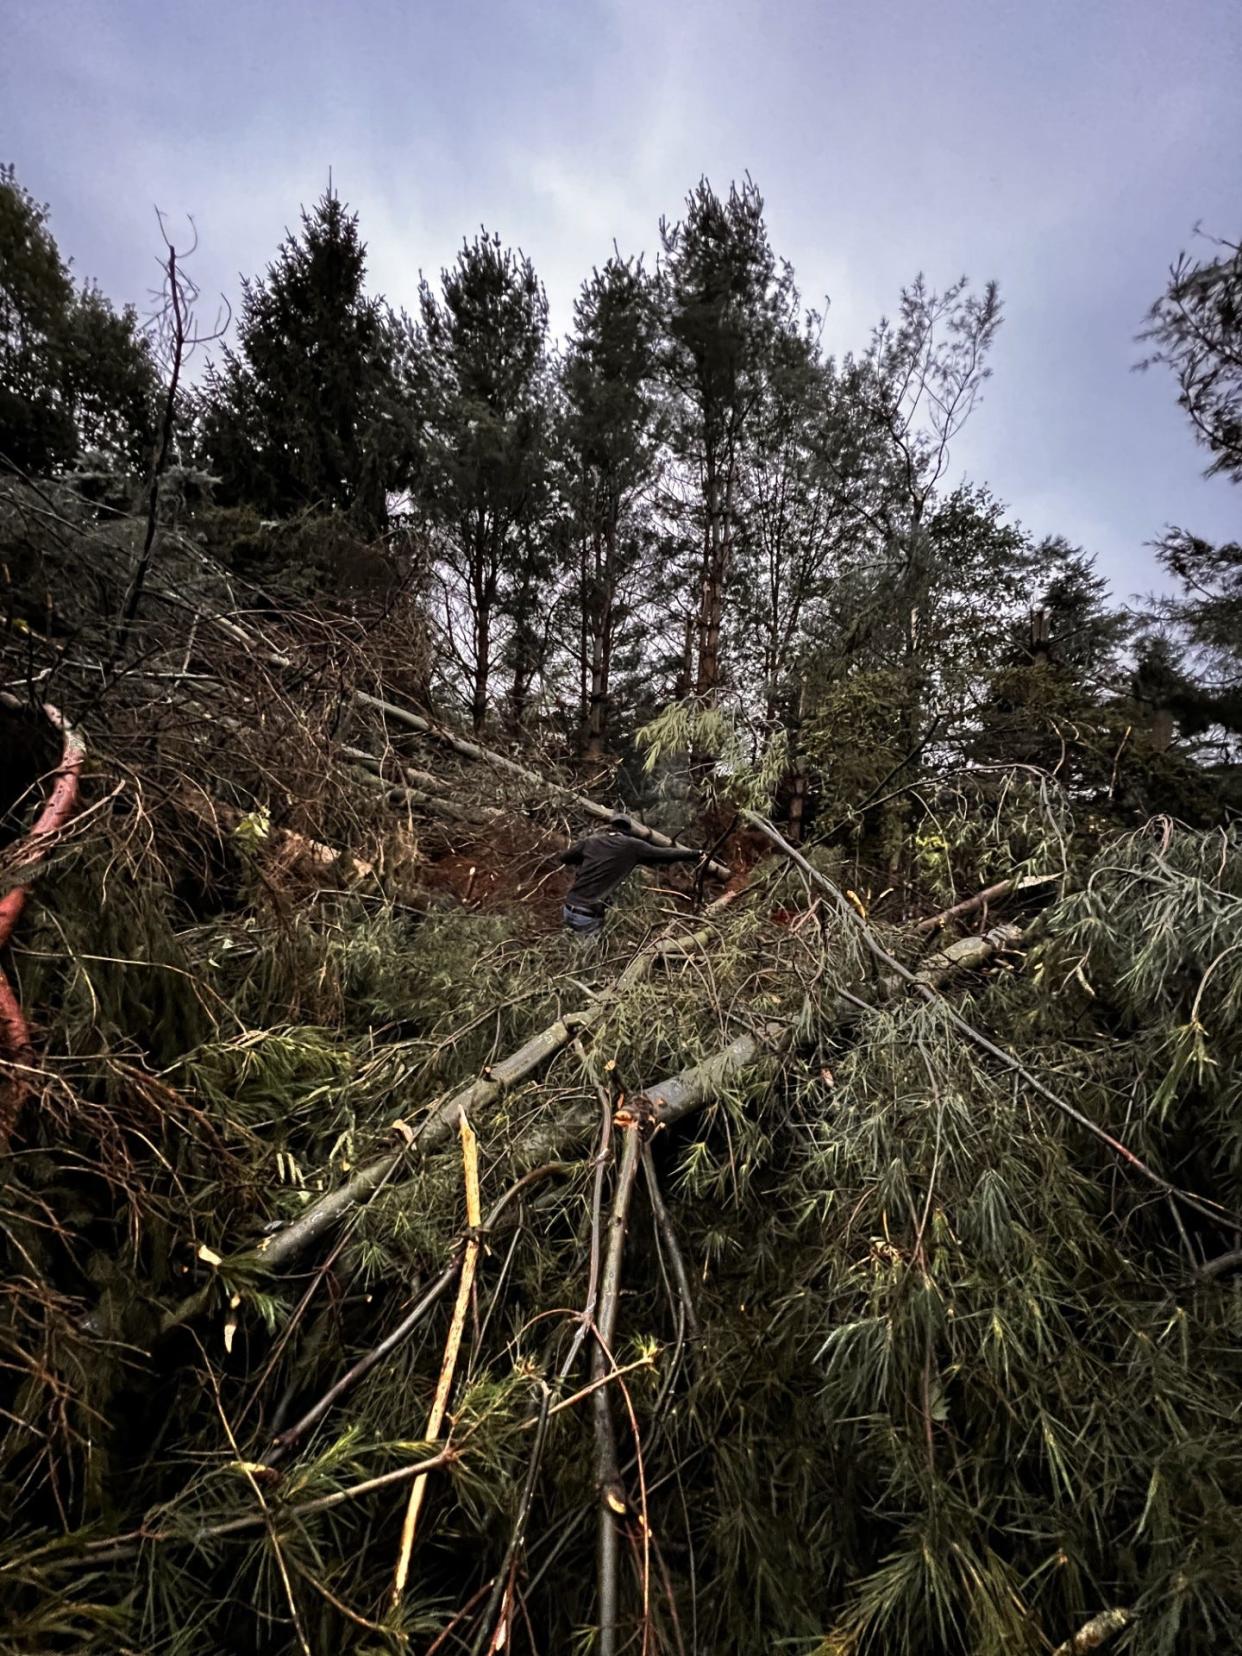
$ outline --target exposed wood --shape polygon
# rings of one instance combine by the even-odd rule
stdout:
[[[673,959],[705,947],[715,933],[710,925],[688,936],[662,936],[633,958],[614,983],[578,1013],[558,1019],[430,1112],[417,1131],[417,1145],[424,1154],[443,1143],[452,1133],[463,1111],[473,1116],[496,1101],[514,1085],[533,1074],[571,1042],[575,1033],[590,1031],[602,1021],[618,999],[639,982],[663,959]],[[404,1147],[365,1162],[343,1186],[317,1199],[297,1218],[241,1256],[239,1261],[274,1268],[284,1265],[329,1230],[357,1203],[367,1198],[396,1173],[405,1156]],[[170,1314],[166,1327],[173,1326],[197,1308],[197,1295]],[[706,912],[710,915],[721,911],[744,894],[744,888],[724,894]]]
[[[334,1404],[403,1343],[431,1312],[458,1276],[465,1247],[464,1242],[447,1266],[419,1297],[413,1307],[387,1335],[352,1365],[295,1423],[278,1434],[264,1457],[264,1465],[275,1465],[326,1415]],[[492,1232],[512,1203],[533,1185],[553,1176],[567,1176],[575,1170],[570,1163],[551,1163],[534,1169],[511,1185],[487,1213],[482,1226],[483,1233]]]
[[[1057,1647],[1052,1656],[1082,1656],[1106,1643],[1114,1634],[1124,1630],[1134,1620],[1132,1612],[1123,1608],[1114,1608],[1102,1612],[1094,1617],[1073,1636]]]
[[[373,864],[344,850],[285,827],[271,827],[267,836],[289,856],[291,862],[310,871],[331,871],[360,883],[374,879],[376,872]],[[214,799],[204,793],[195,794],[187,790],[174,801],[178,807],[221,836],[235,831],[246,819],[247,814],[237,807]]]
[[[467,1236],[456,1302],[446,1341],[441,1370],[424,1437],[424,1441],[435,1441],[439,1438],[454,1383],[481,1245],[481,1211],[477,1137],[463,1111],[459,1123],[462,1146],[466,1207]],[[399,1606],[404,1596],[418,1520],[427,1485],[427,1474],[419,1474],[410,1489],[402,1530],[391,1600],[394,1607]]]
[[[1063,877],[1058,874],[1048,874],[1007,879],[996,883],[940,912],[917,923],[915,930],[925,933],[937,930],[953,920],[965,917],[1011,894],[1056,884]]]

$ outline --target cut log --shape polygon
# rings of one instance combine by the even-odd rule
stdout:
[[[288,828],[274,827],[268,831],[271,841],[288,856],[291,864],[313,872],[332,871],[359,884],[374,879],[376,872],[373,864],[345,850],[314,839]],[[205,794],[198,797],[186,790],[175,799],[175,805],[219,836],[235,832],[248,815],[238,807],[218,801]]]

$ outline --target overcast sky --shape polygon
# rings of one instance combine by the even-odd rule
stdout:
[[[115,299],[144,303],[158,246],[152,206],[195,217],[202,242],[193,270],[206,294],[237,298],[239,274],[263,270],[299,206],[320,194],[329,175],[360,216],[374,288],[412,309],[420,270],[438,271],[481,222],[530,253],[547,286],[555,326],[564,327],[578,281],[611,250],[656,252],[659,216],[676,216],[687,189],[704,172],[721,189],[748,169],[764,193],[774,247],[793,262],[806,302],[831,301],[826,339],[834,352],[859,347],[910,277],[999,279],[1007,313],[985,399],[954,451],[953,472],[988,484],[1034,534],[1061,533],[1094,552],[1122,596],[1153,582],[1148,542],[1170,521],[1217,538],[1242,535],[1242,491],[1208,481],[1164,370],[1132,374],[1143,315],[1196,223],[1235,240],[1242,236],[1242,0],[497,0],[215,0],[5,0],[0,46],[0,157],[46,202],[62,249]]]

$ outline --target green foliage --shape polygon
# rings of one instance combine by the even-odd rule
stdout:
[[[722,682],[721,631],[733,540],[738,530],[740,468],[768,357],[779,329],[788,325],[796,300],[790,268],[779,265],[770,245],[760,192],[749,179],[722,198],[704,178],[686,199],[684,219],[674,224],[662,220],[660,291],[665,326],[664,373],[673,395],[672,453],[697,481],[691,510],[696,547],[690,587],[700,595],[693,630],[698,652],[692,685],[686,663],[686,689],[710,698]]]
[[[156,374],[133,309],[116,312],[94,285],[76,285],[48,227],[47,209],[35,201],[10,168],[0,168],[0,465],[43,476],[65,470],[81,459],[122,471],[145,471],[154,437]]]
[[[627,1237],[620,1357],[642,1444],[648,1511],[680,1622],[698,1648],[759,1652],[792,1640],[833,1651],[1045,1651],[1110,1603],[1134,1610],[1129,1649],[1145,1656],[1209,1649],[1242,1600],[1235,1297],[1227,1274],[1195,1283],[1184,1255],[1232,1245],[1196,1215],[1182,1220],[1035,1094],[959,1039],[942,1004],[890,1001],[843,919],[817,911],[797,870],[780,868],[755,902],[722,915],[711,946],[632,985],[571,1050],[477,1115],[486,1207],[522,1170],[568,1159],[569,1175],[533,1183],[488,1238],[452,1409],[459,1463],[432,1480],[405,1629],[430,1641],[502,1563],[527,1473],[538,1376],[552,1377],[576,1326],[589,1253],[598,1079],[628,1096],[773,1020],[798,1032],[783,1062],[756,1063],[652,1147],[703,1333],[687,1348],[665,1256],[640,1192]],[[299,1512],[415,1459],[443,1356],[451,1294],[325,1414],[261,1487],[280,1547],[258,1517],[247,1466],[401,1319],[459,1249],[464,1213],[456,1147],[415,1157],[331,1238],[305,1278],[273,1274],[238,1251],[399,1142],[446,1096],[598,992],[666,919],[666,896],[640,889],[617,912],[595,960],[517,911],[427,914],[345,893],[280,901],[276,819],[257,803],[226,840],[232,874],[209,914],[176,896],[197,853],[158,816],[146,833],[120,822],[68,849],[19,953],[24,996],[47,1010],[49,1106],[32,1117],[1,1222],[16,1269],[0,1322],[7,1375],[0,1467],[19,1525],[4,1551],[16,1652],[98,1635],[157,1652],[296,1648],[289,1594],[305,1635],[332,1649],[385,1649],[384,1610],[404,1492],[394,1488]],[[1233,1207],[1242,1203],[1238,1030],[1242,1028],[1242,853],[1233,839],[1163,826],[1118,840],[1073,819],[1049,782],[1017,772],[985,802],[964,792],[921,821],[925,890],[949,898],[956,880],[1061,868],[1071,883],[1025,971],[982,981],[969,1015],[1048,1083],[1176,1181]],[[590,1428],[580,1403],[552,1418],[528,1522],[523,1579],[537,1640],[563,1649],[593,1618]],[[716,707],[673,708],[649,734],[649,753],[718,752],[725,789],[754,798],[784,769]],[[143,1523],[168,1538],[73,1573],[74,1545]],[[664,1586],[652,1590],[653,1639],[674,1644]],[[914,963],[918,940],[894,930],[884,941]],[[624,1575],[625,1616],[637,1615],[639,1580]],[[189,1326],[159,1330],[189,1295]],[[837,853],[813,850],[843,880]]]
[[[529,261],[483,233],[424,298],[416,342],[365,289],[357,224],[328,196],[247,295],[239,343],[211,379],[207,427],[233,504],[164,523],[140,652],[116,676],[99,672],[143,526],[64,485],[0,480],[0,550],[12,581],[3,635],[12,682],[52,686],[92,744],[81,810],[44,865],[6,959],[36,1042],[0,1196],[0,1489],[9,1522],[0,1550],[4,1653],[139,1649],[147,1656],[485,1647],[491,1584],[515,1586],[508,1648],[589,1649],[597,1634],[593,1296],[626,1125],[679,1096],[678,1072],[714,1059],[709,1095],[647,1143],[668,1223],[641,1175],[628,1216],[610,1397],[621,1465],[621,1617],[636,1647],[848,1656],[1042,1656],[1092,1623],[1133,1656],[1226,1650],[1242,1612],[1242,1375],[1236,1246],[1242,1195],[1242,849],[1187,738],[1216,739],[1233,645],[1231,549],[1183,548],[1185,578],[1207,588],[1128,674],[1126,629],[1081,549],[1028,540],[984,489],[944,490],[949,446],[980,394],[1000,310],[994,289],[912,287],[862,358],[825,362],[748,183],[723,199],[701,184],[654,280],[616,257],[582,291],[573,343],[553,384],[544,296]],[[384,702],[446,690],[485,721],[503,668],[510,717],[563,758],[568,722],[542,702],[581,672],[584,698],[611,694],[623,660],[647,777],[697,821],[803,801],[811,868],[828,873],[893,957],[939,983],[946,938],[903,922],[1015,875],[1055,876],[1005,899],[1026,937],[929,1000],[911,992],[795,865],[755,869],[750,896],[710,914],[668,879],[632,882],[593,949],[557,929],[547,841],[571,808],[500,769],[445,768],[441,810],[389,788],[399,766],[445,764]],[[445,1362],[457,1265],[470,1241],[481,1248],[448,1405],[454,1460],[431,1475],[406,1603],[388,1608],[402,1513]],[[424,553],[411,537],[372,543],[389,487],[408,478],[441,595],[436,658],[389,586],[418,581]],[[37,210],[15,197],[30,238],[10,280],[32,317],[76,300]],[[467,1093],[485,1206],[510,1197],[488,1229],[467,1238],[461,1154],[443,1106]],[[262,1242],[351,1188],[354,1194],[291,1264]],[[6,710],[15,772],[33,787],[54,759]],[[74,381],[75,417],[120,444],[123,424]],[[704,927],[709,941],[634,967],[654,940]],[[345,743],[385,761],[384,783],[340,764]],[[532,1043],[541,1061],[505,1090],[501,1061]],[[961,1038],[960,1012],[1020,1067]],[[758,848],[737,834],[723,848],[739,869]],[[11,835],[29,802],[4,800]],[[665,667],[684,693],[661,706]]]
[[[422,553],[409,538],[392,530],[382,542],[364,537],[354,519],[340,511],[310,511],[280,520],[265,520],[252,508],[207,508],[194,513],[193,530],[196,542],[231,571],[283,605],[341,609],[351,605],[355,612],[373,614],[392,607],[406,592],[420,596],[424,571]],[[418,657],[418,639],[410,639],[410,657]]]
[[[778,727],[761,740],[732,715],[714,703],[694,700],[669,704],[662,713],[636,733],[637,746],[646,754],[644,765],[648,773],[669,762],[680,760],[695,770],[708,798],[757,810],[768,810],[774,792],[790,763],[787,734]]]
[[[1182,252],[1171,268],[1168,287],[1153,306],[1142,339],[1155,347],[1145,366],[1164,363],[1173,371],[1178,383],[1179,403],[1186,413],[1197,439],[1213,456],[1208,469],[1242,483],[1242,246],[1225,240],[1214,241],[1215,255],[1201,260]]]
[[[616,668],[633,670],[640,662],[645,636],[641,615],[644,582],[653,578],[651,536],[641,519],[642,495],[656,478],[661,434],[657,377],[660,321],[654,284],[639,262],[614,256],[584,284],[575,302],[575,325],[560,371],[561,406],[555,432],[556,469],[567,506],[565,530],[574,550],[581,669],[590,680],[583,745],[590,756],[600,758],[616,723]]]
[[[1217,725],[1236,737],[1242,728],[1242,705],[1239,698],[1242,626],[1242,550],[1236,542],[1213,545],[1184,528],[1168,528],[1155,548],[1161,562],[1180,584],[1179,594],[1154,601],[1152,620],[1159,630],[1146,659],[1146,690],[1160,694],[1156,710],[1175,713],[1183,729],[1193,736]],[[1155,347],[1143,367],[1166,364],[1177,376],[1179,404],[1187,414],[1195,437],[1212,455],[1208,471],[1242,484],[1242,247],[1220,239],[1214,257],[1199,261],[1182,252],[1172,267],[1167,291],[1154,304],[1142,339]],[[1177,640],[1185,654],[1183,661],[1168,660],[1167,634]]]
[[[469,676],[467,697],[475,730],[483,728],[500,621],[508,617],[507,659],[513,670],[511,712],[520,720],[532,678],[542,662],[541,603],[549,573],[550,550],[537,530],[544,492],[547,300],[529,259],[502,246],[499,237],[483,232],[462,247],[454,266],[442,273],[439,299],[425,278],[420,291],[419,388],[424,414],[417,492],[420,508],[432,530],[454,604],[465,607],[467,631],[455,652]],[[450,614],[444,623],[451,634],[460,630]]]
[[[1190,737],[1209,735],[1215,727],[1224,727],[1237,740],[1242,723],[1242,543],[1212,544],[1181,529],[1170,529],[1156,547],[1162,564],[1180,583],[1180,593],[1156,601],[1136,680],[1136,690],[1160,709],[1172,710],[1182,733]]]
[[[336,195],[328,192],[303,216],[300,235],[287,235],[265,277],[244,281],[236,349],[225,346],[220,363],[209,366],[200,409],[201,440],[211,468],[219,475],[219,498],[224,505],[249,505],[266,514],[289,515],[308,509],[339,509],[364,533],[382,529],[387,520],[387,493],[404,485],[409,474],[411,417],[403,374],[405,327],[381,301],[365,294],[365,251],[356,220]]]

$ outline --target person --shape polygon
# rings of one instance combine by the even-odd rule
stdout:
[[[563,904],[563,923],[573,931],[585,936],[597,933],[602,929],[610,898],[635,867],[700,861],[702,853],[693,849],[674,846],[659,847],[634,835],[631,820],[625,815],[616,815],[610,820],[607,831],[585,837],[560,855],[560,863],[576,867],[578,871]]]

